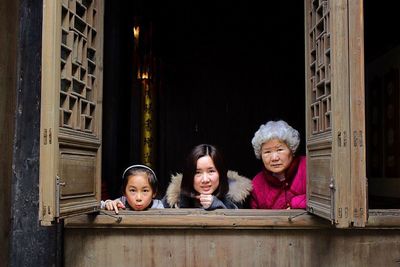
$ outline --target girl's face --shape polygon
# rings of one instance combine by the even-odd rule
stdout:
[[[293,159],[293,155],[291,151],[287,145],[283,142],[277,139],[273,139],[264,143],[261,148],[261,154],[264,165],[267,170],[278,175],[283,175],[288,167],[289,167]]]
[[[153,198],[155,197],[155,193],[150,185],[146,174],[138,174],[127,177],[128,181],[125,190],[124,194],[127,199],[127,201],[131,208],[138,211],[146,209],[151,203]]]
[[[201,194],[206,194],[210,195],[218,188],[219,184],[219,174],[217,170],[211,157],[207,155],[198,159],[197,163],[196,172],[194,178],[193,186],[196,191]]]

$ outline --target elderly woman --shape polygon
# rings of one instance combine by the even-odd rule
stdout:
[[[260,209],[302,209],[306,208],[306,158],[303,156],[296,156],[295,153],[299,145],[300,141],[299,133],[284,121],[270,121],[260,127],[252,139],[252,143],[256,157],[262,160],[264,167],[252,180],[253,189],[250,202],[251,208]]]

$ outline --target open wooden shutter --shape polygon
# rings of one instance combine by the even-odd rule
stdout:
[[[103,0],[43,0],[42,70],[41,121],[40,156],[40,220],[45,225],[59,218],[74,214],[97,210],[100,201],[101,163],[102,70],[103,36]]]
[[[364,78],[363,21],[362,0],[349,1],[345,0],[305,0],[306,84],[306,119],[308,170],[308,182],[307,186],[308,208],[310,212],[330,220],[339,227],[364,226],[366,219],[366,190],[365,157]]]
[[[350,93],[350,122],[352,134],[351,159],[351,180],[352,210],[352,222],[353,226],[360,227],[365,226],[368,217],[367,196],[366,158],[365,123],[365,87],[364,64],[364,23],[363,0],[352,1],[348,0],[349,16],[349,34],[350,32],[349,45]]]

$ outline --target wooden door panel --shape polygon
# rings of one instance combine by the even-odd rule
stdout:
[[[61,188],[61,192],[60,199],[67,199],[73,197],[95,196],[96,191],[96,178],[95,174],[96,166],[96,155],[95,151],[85,151],[77,149],[68,149],[60,148],[60,166],[59,168],[60,172],[61,182],[66,184]]]
[[[328,1],[312,1],[305,1],[306,53],[306,120],[307,154],[308,180],[307,185],[308,207],[309,211],[327,219],[332,220],[332,210],[334,203],[334,199],[333,192],[330,187],[333,177],[332,160],[332,113],[333,105],[332,101],[331,60],[331,40],[330,21],[331,11]]]
[[[103,0],[84,1],[72,0],[49,0],[44,2],[43,23],[42,79],[41,150],[40,169],[41,203],[41,219],[43,224],[47,224],[56,219],[73,214],[96,210],[99,204],[100,197],[101,169],[101,132],[102,98]]]
[[[365,192],[366,186],[364,140],[362,136],[364,132],[364,92],[362,20],[362,1],[330,0],[305,0],[306,32],[306,128],[307,133],[308,179],[307,189],[308,199],[308,211],[330,220],[338,227],[365,226],[366,197]]]

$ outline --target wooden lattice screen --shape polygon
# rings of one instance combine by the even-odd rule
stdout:
[[[96,8],[96,1],[86,0],[81,1],[73,0],[63,0],[62,5],[62,32],[61,55],[61,80],[60,103],[60,127],[64,127],[86,132],[93,133],[95,111],[97,106],[94,101],[96,93],[95,89],[96,77],[96,39],[97,35],[96,24],[97,9]]]
[[[42,79],[41,110],[41,162],[40,167],[41,189],[41,215],[44,225],[55,218],[97,209],[100,196],[101,167],[102,75],[103,31],[103,8],[104,2],[100,0],[44,0],[43,11]]]
[[[310,22],[309,27],[309,43],[310,47],[308,56],[310,64],[309,68],[310,78],[309,76],[312,92],[311,108],[312,124],[312,134],[317,134],[331,130],[332,123],[331,118],[331,59],[330,29],[329,6],[329,1],[312,1],[309,12],[309,18]]]
[[[366,217],[364,142],[364,89],[363,60],[363,21],[362,0],[349,1],[345,0],[305,0],[306,28],[306,90],[307,152],[308,180],[307,184],[308,210],[313,213],[329,219],[339,227],[348,227],[353,224],[359,226],[364,226]]]
[[[312,212],[328,219],[333,219],[332,209],[333,201],[331,192],[332,176],[331,162],[332,150],[332,110],[331,103],[332,97],[331,92],[331,47],[330,16],[330,8],[329,1],[325,0],[305,0],[306,16],[306,78],[307,134],[308,172],[308,182],[307,186],[308,194],[308,209]]]

